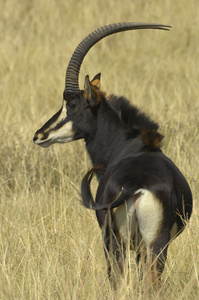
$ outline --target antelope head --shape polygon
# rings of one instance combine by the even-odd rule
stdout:
[[[90,128],[89,124],[94,121],[95,117],[93,112],[95,107],[100,101],[100,97],[104,94],[99,90],[100,84],[100,73],[98,73],[91,82],[88,76],[86,76],[85,81],[85,90],[76,92],[68,92],[64,91],[64,97],[61,109],[40,128],[35,134],[33,141],[37,144],[45,148],[55,143],[65,143],[82,138],[86,139],[90,132]]]
[[[69,63],[66,71],[65,88],[63,95],[63,100],[61,109],[54,115],[38,130],[36,132],[33,139],[34,143],[43,147],[47,147],[55,143],[65,143],[82,138],[87,139],[91,133],[90,131],[96,118],[96,112],[97,108],[100,104],[100,102],[104,95],[100,90],[100,74],[97,74],[91,82],[88,76],[85,77],[84,91],[79,89],[79,71],[84,58],[93,45],[105,37],[122,31],[141,29],[154,29],[169,30],[169,26],[157,24],[135,23],[119,23],[109,25],[99,28],[86,37],[78,46],[74,52]]]

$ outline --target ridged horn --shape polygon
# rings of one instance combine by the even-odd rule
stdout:
[[[66,72],[65,86],[65,90],[64,94],[71,93],[79,91],[79,74],[80,68],[84,58],[89,50],[99,41],[105,37],[120,32],[129,30],[146,29],[151,29],[168,30],[172,27],[168,25],[157,24],[125,22],[123,23],[117,23],[104,26],[97,29],[90,34],[85,38],[82,41],[77,47],[72,56],[68,65]]]

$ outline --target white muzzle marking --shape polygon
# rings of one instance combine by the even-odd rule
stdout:
[[[74,133],[72,127],[73,124],[72,121],[70,121],[66,123],[63,126],[58,129],[54,130],[52,128],[50,132],[48,135],[47,139],[43,140],[38,138],[35,142],[35,144],[45,148],[50,146],[51,144],[58,143],[67,143],[74,140]]]

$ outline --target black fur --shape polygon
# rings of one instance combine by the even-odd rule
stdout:
[[[157,260],[156,270],[160,275],[163,270],[166,258],[168,244],[170,240],[170,229],[177,223],[178,233],[182,231],[191,214],[192,208],[192,196],[188,183],[173,162],[162,153],[161,148],[163,137],[158,130],[158,124],[139,111],[136,107],[130,105],[128,101],[122,97],[117,97],[113,95],[107,100],[104,93],[100,89],[100,74],[97,74],[91,82],[88,75],[85,79],[84,91],[80,91],[78,83],[79,69],[86,53],[97,41],[106,36],[123,30],[149,28],[168,30],[169,26],[154,24],[136,24],[123,23],[106,26],[95,31],[85,38],[76,49],[69,63],[66,74],[66,82],[64,94],[64,99],[67,109],[65,107],[56,114],[40,129],[36,132],[33,141],[41,146],[47,147],[56,142],[66,142],[83,138],[94,167],[84,178],[82,182],[82,197],[85,207],[96,210],[97,219],[103,232],[105,245],[105,253],[108,259],[109,268],[109,275],[115,274],[115,270],[111,273],[111,266],[117,269],[117,264],[123,271],[123,260],[125,256],[125,246],[115,221],[114,210],[129,200],[138,220],[138,213],[135,208],[140,202],[144,193],[152,195],[152,205],[158,212],[161,219],[161,224],[157,223],[157,230],[147,247],[152,251],[152,261],[156,266],[156,257],[161,256]],[[135,230],[132,242],[137,250],[137,263],[142,254],[139,246],[144,234],[139,229],[140,223],[137,219],[138,229]],[[97,173],[99,184],[95,200],[93,198],[90,187],[92,178]],[[151,221],[147,209],[147,217],[140,221],[146,224],[145,220]],[[63,111],[63,116],[59,124],[55,122]],[[155,205],[159,202],[164,211]],[[63,130],[58,130],[56,136],[56,130],[62,128]],[[148,231],[143,231],[147,235]]]
[[[114,215],[111,213],[113,208],[117,207],[132,197],[137,190],[144,189],[151,191],[157,197],[164,207],[164,219],[161,230],[153,246],[154,259],[160,254],[157,269],[160,274],[163,270],[166,259],[168,244],[170,240],[170,230],[175,222],[178,226],[178,235],[184,228],[187,220],[190,218],[192,210],[192,195],[188,184],[184,177],[179,170],[171,160],[163,154],[160,148],[163,137],[158,131],[158,124],[152,121],[135,107],[130,105],[123,97],[118,98],[113,95],[108,102],[105,98],[102,98],[96,114],[90,126],[91,135],[86,138],[86,146],[94,166],[92,170],[87,173],[82,182],[82,197],[85,207],[96,210],[97,219],[104,233],[105,248],[108,253],[112,252],[118,263],[122,260],[118,248],[123,246],[123,254],[125,251],[125,247],[114,223]],[[92,178],[96,173],[99,181],[95,202],[91,192],[90,186]],[[140,254],[138,249],[137,256],[137,261],[139,261]],[[111,271],[110,263],[109,268],[110,277]]]
[[[166,259],[168,245],[170,241],[170,231],[174,224],[178,227],[174,234],[179,234],[184,228],[191,215],[192,207],[192,197],[189,185],[179,170],[171,160],[162,153],[161,148],[163,137],[158,131],[159,125],[130,104],[125,98],[112,95],[108,100],[98,87],[100,77],[90,82],[86,75],[85,91],[71,92],[64,93],[64,108],[63,117],[57,126],[56,120],[62,112],[61,108],[43,127],[35,133],[34,142],[40,139],[40,145],[45,147],[57,141],[48,139],[50,130],[55,132],[57,127],[69,123],[69,134],[69,140],[85,139],[86,147],[92,161],[94,168],[87,173],[82,182],[82,197],[85,207],[96,210],[97,219],[103,233],[105,246],[105,253],[108,259],[108,271],[111,278],[118,266],[122,272],[126,246],[123,241],[115,220],[114,209],[129,201],[133,201],[131,208],[135,208],[134,219],[138,218],[136,207],[143,195],[147,191],[157,198],[163,209],[161,224],[157,226],[156,237],[146,246],[151,248],[153,262],[157,261],[156,272],[160,275],[163,270]],[[143,237],[139,229],[139,219],[132,237],[132,243],[135,247],[137,256],[136,260],[138,264],[142,253],[140,247]],[[95,200],[93,198],[90,186],[92,179],[96,173],[99,183]],[[115,271],[112,272],[111,265]]]

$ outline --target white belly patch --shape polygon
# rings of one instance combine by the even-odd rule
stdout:
[[[139,189],[134,195],[139,193],[139,197],[137,197],[135,201],[134,197],[127,200],[126,203],[114,209],[113,211],[117,228],[119,232],[120,236],[126,244],[128,242],[129,238],[133,239],[135,235],[136,229],[136,219],[138,224],[139,230],[146,245],[148,248],[152,244],[157,237],[162,225],[163,217],[163,208],[158,198],[156,198],[150,191],[143,189]]]

